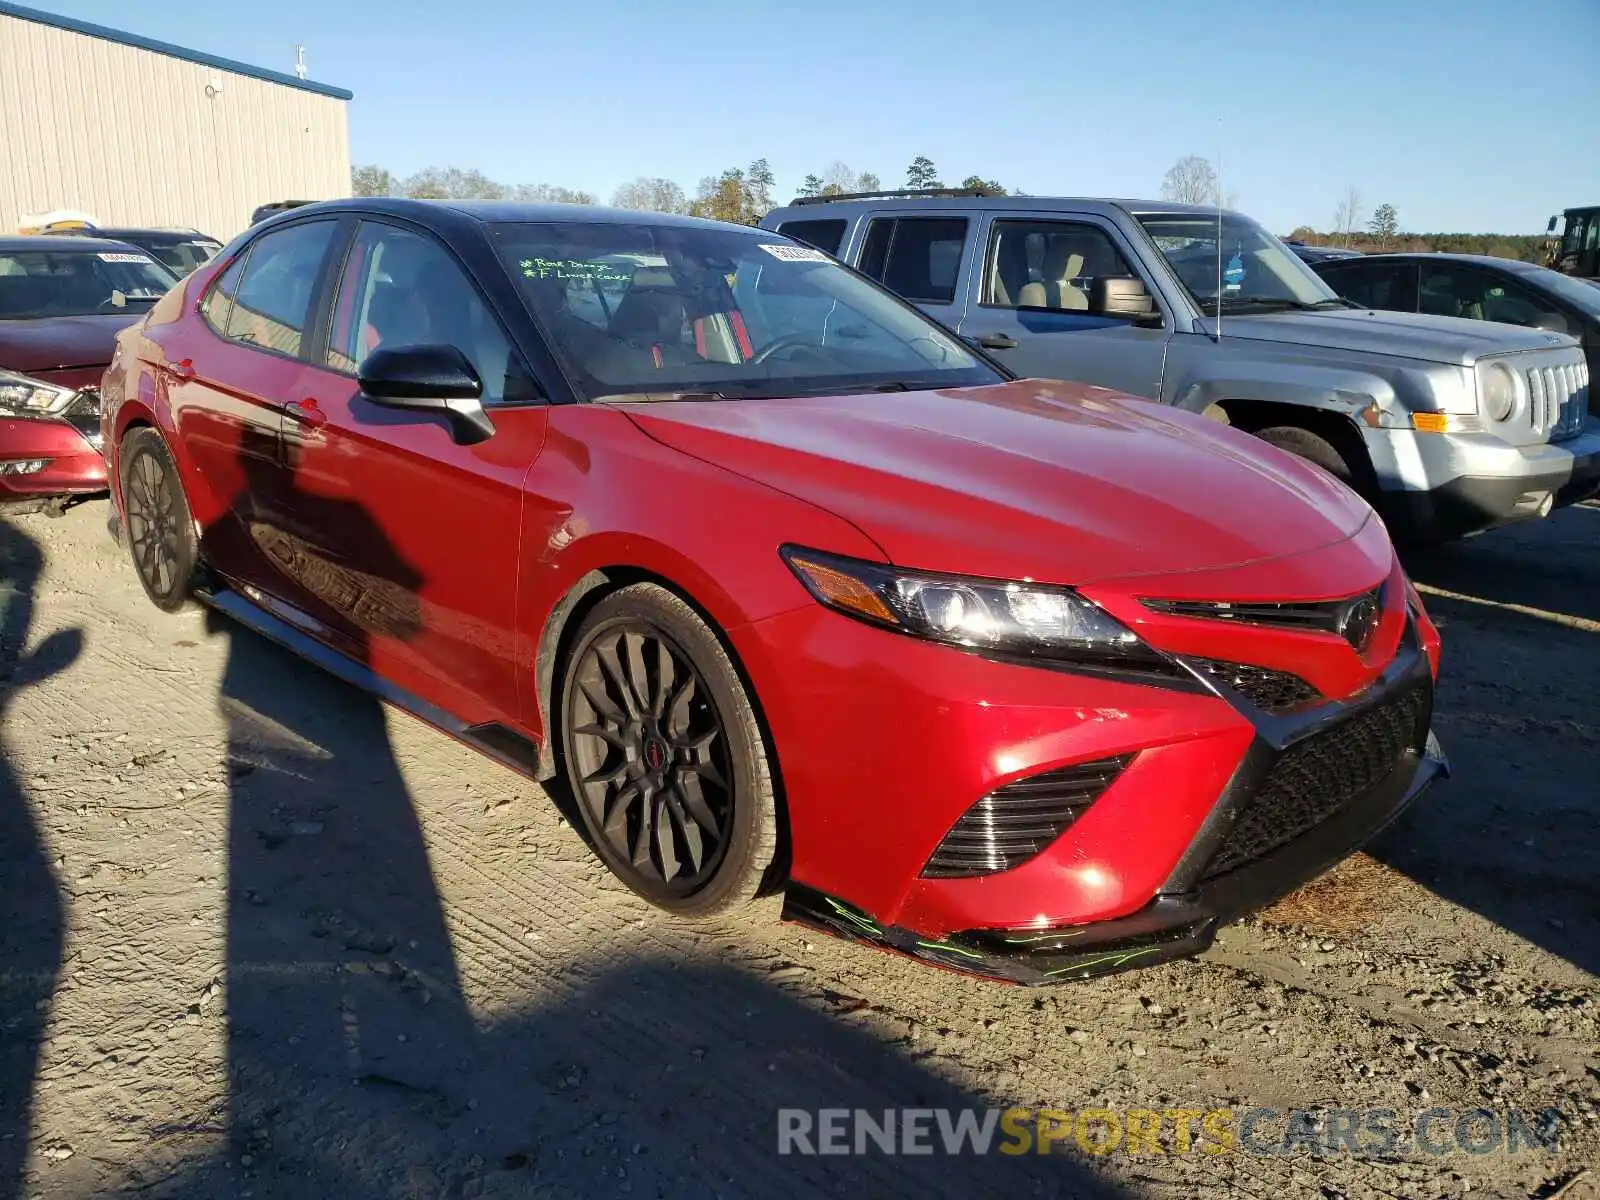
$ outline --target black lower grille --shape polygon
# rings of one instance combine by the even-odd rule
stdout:
[[[1264,667],[1209,659],[1192,658],[1188,660],[1194,667],[1213,680],[1237,692],[1252,704],[1268,713],[1284,713],[1320,699],[1320,693],[1308,682],[1296,675]]]
[[[1209,879],[1268,854],[1316,826],[1376,786],[1396,768],[1408,751],[1419,751],[1425,743],[1431,714],[1431,687],[1424,682],[1284,750],[1242,809],[1204,875]]]
[[[1133,758],[1132,754],[1073,765],[1021,779],[985,795],[957,821],[927,862],[921,875],[931,878],[963,877],[1004,871],[1030,860],[1050,845],[1109,787]]]

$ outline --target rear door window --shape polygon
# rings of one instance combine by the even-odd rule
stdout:
[[[906,299],[919,303],[953,304],[969,225],[967,218],[879,217],[869,222],[861,258],[860,269]]]
[[[301,355],[310,322],[312,302],[324,258],[330,246],[337,223],[332,219],[299,224],[267,234],[253,244],[224,327],[228,339],[295,358]]]

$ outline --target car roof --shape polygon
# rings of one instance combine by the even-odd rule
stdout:
[[[80,251],[78,252],[106,253],[117,247],[144,257],[148,257],[142,248],[110,238],[56,235],[14,235],[0,237],[0,253],[15,253],[36,250],[44,250],[55,253]]]
[[[403,198],[363,197],[318,202],[288,210],[269,219],[274,224],[324,213],[356,212],[407,217],[426,224],[559,223],[622,223],[661,226],[730,228],[729,223],[644,210],[619,209],[590,205],[454,199],[426,200]],[[753,227],[730,226],[749,229],[752,234],[763,233]]]
[[[908,192],[858,198],[818,199],[805,198],[773,210],[786,213],[826,211],[849,207],[860,208],[910,204],[936,211],[980,209],[1004,211],[1119,209],[1132,214],[1194,216],[1214,219],[1219,211],[1216,207],[1168,201],[1097,197],[1043,196],[960,196],[928,195]],[[1223,215],[1242,216],[1233,210],[1222,209]]]
[[[1538,264],[1488,255],[1445,252],[1382,252],[1362,255],[1362,263],[1390,261],[1444,262],[1456,262],[1498,269],[1519,274],[1534,274],[1543,269]]]

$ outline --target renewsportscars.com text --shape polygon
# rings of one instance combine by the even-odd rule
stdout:
[[[1404,1117],[1394,1109],[1145,1108],[1074,1110],[1014,1107],[1003,1109],[778,1109],[778,1154],[845,1155],[857,1154],[948,1155],[1083,1153],[1096,1155],[1243,1154],[1253,1155],[1338,1154],[1366,1157],[1543,1152],[1554,1151],[1562,1118],[1556,1109],[1528,1115],[1516,1110],[1431,1108]]]

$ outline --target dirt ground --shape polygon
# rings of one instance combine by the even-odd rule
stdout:
[[[1233,926],[1203,959],[1045,991],[990,986],[778,923],[776,902],[724,925],[684,925],[650,909],[606,876],[540,789],[414,720],[384,709],[258,638],[195,609],[167,617],[147,604],[96,503],[0,527],[0,1196],[485,1197],[1003,1196],[1246,1197],[1596,1197],[1600,1146],[1600,507],[1435,551],[1411,564],[1447,641],[1437,730],[1456,771],[1362,856],[1261,919]],[[1429,1107],[1524,1112],[1554,1147],[1427,1155],[1405,1135],[1390,1154],[1160,1153],[779,1157],[777,1109],[995,1106],[1174,1109],[1394,1109],[1402,1129]]]

